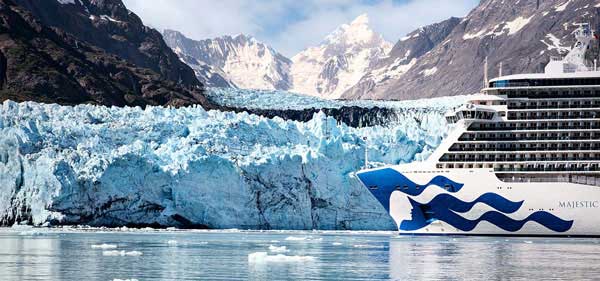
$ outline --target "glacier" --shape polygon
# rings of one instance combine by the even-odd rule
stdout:
[[[0,224],[65,225],[156,227],[327,230],[394,230],[394,224],[385,211],[352,174],[363,166],[366,146],[371,166],[424,160],[447,134],[448,126],[443,116],[446,110],[460,103],[462,98],[444,100],[408,102],[398,109],[400,119],[385,126],[354,128],[345,125],[322,113],[315,114],[309,122],[286,121],[277,117],[270,119],[246,113],[207,111],[200,107],[173,108],[153,107],[106,107],[89,105],[65,106],[51,104],[3,102],[0,109]]]
[[[316,108],[328,108],[337,109],[345,107],[377,108],[388,108],[395,109],[399,113],[413,109],[421,108],[425,108],[438,111],[444,111],[454,107],[458,107],[471,98],[473,95],[449,96],[426,99],[397,101],[379,100],[341,100],[326,99],[285,91],[238,89],[213,87],[207,89],[206,96],[210,101],[223,106],[237,108],[283,110],[300,110]]]

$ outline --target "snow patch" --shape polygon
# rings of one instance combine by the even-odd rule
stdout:
[[[521,16],[511,21],[498,24],[490,29],[484,28],[475,33],[467,33],[463,35],[463,40],[468,40],[476,38],[482,38],[488,36],[499,36],[505,34],[509,36],[517,33],[521,30],[527,25],[528,25],[531,20],[535,15],[530,16],[532,17],[526,18]]]
[[[408,35],[400,39],[400,41],[406,41],[410,39],[419,37],[420,35],[421,34],[417,32],[411,35]]]
[[[433,68],[426,69],[420,72],[422,74],[426,77],[433,75],[438,71],[438,68],[437,67],[433,67]]]
[[[573,0],[567,0],[565,3],[555,6],[555,10],[556,12],[560,12],[565,11],[568,6],[572,1]]]
[[[514,34],[518,32],[528,24],[535,15],[530,16],[532,17],[526,18],[521,16],[512,21],[506,23],[503,29],[508,29],[508,35],[510,35]]]
[[[571,50],[569,47],[565,47],[561,45],[561,40],[557,38],[557,37],[550,33],[546,35],[546,38],[551,42],[549,43],[548,43],[544,40],[540,40],[541,42],[547,46],[547,50],[556,50],[561,54],[567,53]]]
[[[75,0],[57,0],[57,2],[63,5],[70,4],[75,4]]]
[[[462,38],[464,39],[462,40],[468,40],[476,38],[480,38],[481,37],[485,34],[486,34],[487,30],[486,29],[482,29],[477,32],[473,33],[465,33]]]

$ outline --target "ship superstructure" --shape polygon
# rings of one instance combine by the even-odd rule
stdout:
[[[420,234],[540,235],[600,235],[600,219],[593,214],[600,211],[600,75],[595,64],[586,63],[586,53],[595,39],[588,24],[579,24],[574,34],[577,40],[570,52],[564,57],[551,59],[543,73],[502,76],[488,81],[485,88],[466,104],[446,114],[447,121],[455,126],[452,131],[426,162],[380,168],[357,173],[358,177],[386,208],[397,223],[401,233]]]

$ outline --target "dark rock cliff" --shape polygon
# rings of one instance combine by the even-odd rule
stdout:
[[[0,100],[31,101],[72,105],[83,103],[123,106],[167,105],[180,106],[200,104],[208,108],[214,108],[203,95],[203,87],[189,67],[179,61],[177,56],[168,48],[157,31],[144,26],[138,17],[126,9],[120,0],[86,0],[76,1],[72,4],[62,4],[57,1],[15,0],[0,0],[0,73],[1,81]]]

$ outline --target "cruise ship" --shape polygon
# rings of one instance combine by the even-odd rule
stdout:
[[[416,235],[581,236],[600,236],[600,75],[595,64],[586,63],[586,54],[596,39],[588,24],[579,24],[574,33],[577,41],[565,57],[551,58],[543,73],[508,75],[486,81],[484,88],[464,105],[449,112],[445,118],[454,127],[447,137],[426,161],[359,171],[357,177],[391,215],[401,234]]]

